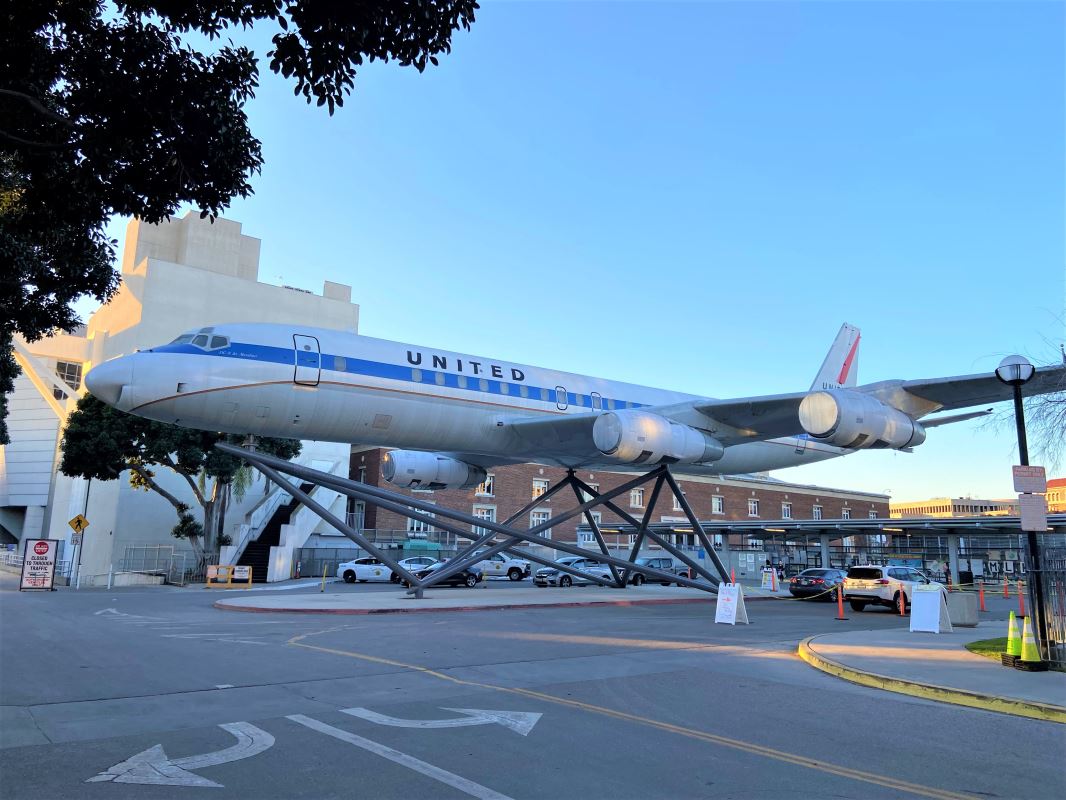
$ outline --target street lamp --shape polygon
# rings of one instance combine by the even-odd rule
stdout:
[[[1035,373],[1035,368],[1027,359],[1019,355],[1012,355],[1003,359],[995,371],[996,377],[1002,382],[1012,387],[1020,460],[1022,466],[1029,466],[1029,461],[1022,398],[1022,385],[1029,381]],[[1042,582],[1040,576],[1039,544],[1036,532],[1026,531],[1029,566],[1027,567],[1032,574],[1029,596],[1038,641],[1050,649],[1044,617],[1044,603]]]

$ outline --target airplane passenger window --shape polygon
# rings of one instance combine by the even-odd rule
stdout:
[[[529,388],[525,385],[520,385],[520,395],[524,398],[529,398]]]
[[[436,384],[441,386],[445,385],[445,373],[441,372],[437,372],[435,375],[435,380]]]
[[[199,334],[192,340],[192,344],[199,347],[206,347],[208,343],[208,336],[203,334]]]
[[[545,388],[540,388],[540,399],[543,401],[548,401],[548,390]]]
[[[459,388],[467,388],[467,380],[465,376],[459,375],[461,376],[457,376],[457,383]]]
[[[346,361],[344,357],[338,356],[334,356],[334,371],[346,371]]]
[[[501,394],[507,395],[510,394],[510,386],[508,383],[500,382],[500,388]]]
[[[485,379],[479,379],[479,387],[480,391],[485,392],[489,391],[489,382]]]
[[[615,400],[611,398],[607,398],[607,407],[610,411],[615,409]]]
[[[416,368],[412,368],[411,373],[413,381],[418,382],[422,382],[422,371]]]

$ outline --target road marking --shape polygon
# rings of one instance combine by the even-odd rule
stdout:
[[[464,717],[441,720],[410,720],[383,715],[365,708],[340,709],[342,713],[364,719],[377,724],[406,728],[435,729],[460,727],[491,724],[499,724],[510,729],[523,736],[527,736],[542,715],[541,713],[474,709],[444,708],[444,710],[464,714]]]
[[[254,756],[272,747],[276,741],[273,736],[259,728],[246,722],[238,722],[218,725],[238,738],[236,744],[222,750],[176,759],[168,759],[161,745],[155,745],[89,779],[84,782],[106,782],[163,785],[209,787],[221,788],[222,785],[195,774],[189,770],[206,768]]]
[[[507,796],[493,790],[416,758],[373,741],[302,715],[288,715],[288,719],[324,734],[348,743],[445,784],[480,800],[512,800]]]
[[[824,761],[744,741],[672,724],[591,704],[516,687],[508,687],[461,679],[426,667],[356,652],[318,646],[304,643],[305,638],[337,630],[333,628],[293,636],[286,644],[293,646],[410,670],[440,679],[457,685],[488,689],[533,698],[647,726],[671,733],[830,774],[938,800],[978,800],[975,796],[916,784],[889,776],[854,769]]]

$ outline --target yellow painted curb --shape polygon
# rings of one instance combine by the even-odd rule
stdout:
[[[798,655],[811,666],[834,676],[862,685],[921,698],[1029,718],[1066,724],[1066,708],[1050,704],[985,695],[937,685],[914,682],[850,668],[817,654],[809,645],[818,636],[812,636],[801,642],[798,649]]]

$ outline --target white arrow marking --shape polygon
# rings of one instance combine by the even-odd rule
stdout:
[[[452,787],[479,800],[510,800],[512,799],[489,788],[384,745],[302,715],[289,715],[288,719],[324,734],[358,747]]]
[[[365,708],[357,708],[341,709],[342,713],[361,718],[374,723],[396,727],[429,729],[448,728],[490,724],[500,724],[523,736],[527,736],[543,714],[542,713],[473,709],[447,708],[443,709],[465,715],[464,717],[442,720],[409,720],[382,715]]]
[[[221,787],[222,785],[201,777],[189,771],[218,765],[254,756],[272,747],[276,739],[268,733],[246,722],[238,722],[218,725],[239,739],[235,745],[218,751],[176,759],[168,759],[161,745],[156,745],[130,758],[87,780],[86,782],[105,782],[208,787]]]

